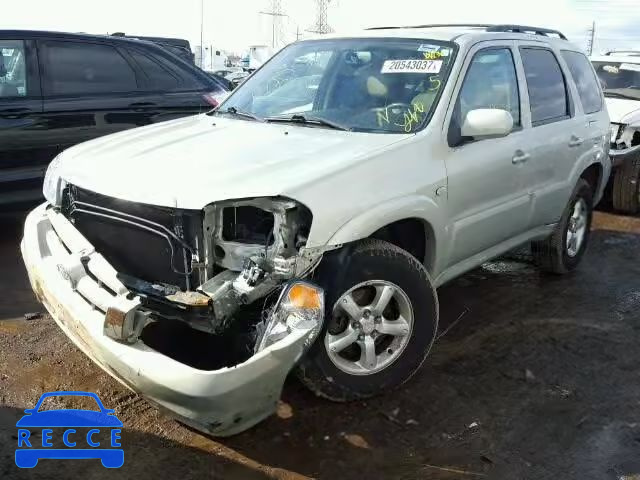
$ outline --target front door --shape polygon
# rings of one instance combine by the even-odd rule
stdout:
[[[514,59],[514,45],[510,42],[483,42],[482,47],[478,46],[471,50],[465,60],[463,84],[458,89],[449,127],[449,143],[454,145],[446,159],[448,182],[448,215],[451,220],[451,228],[448,266],[454,265],[526,231],[530,214],[530,200],[524,188],[522,169],[528,154],[522,146],[528,144],[524,137],[529,133],[522,127],[519,88]],[[509,112],[515,121],[512,132],[505,137],[478,139],[460,137],[460,126],[469,111],[481,108],[501,109]]]
[[[4,205],[33,201],[41,198],[42,179],[48,162],[52,158],[46,148],[46,132],[43,127],[42,118],[42,102],[35,49],[32,42],[27,39],[9,38],[0,37],[0,209]]]

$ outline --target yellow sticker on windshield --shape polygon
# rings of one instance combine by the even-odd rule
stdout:
[[[439,59],[442,57],[442,53],[437,51],[435,52],[423,52],[423,55],[426,60],[432,60]]]

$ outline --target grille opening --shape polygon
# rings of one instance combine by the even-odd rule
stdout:
[[[223,240],[247,244],[254,244],[269,245],[273,244],[274,239],[272,234],[275,222],[273,213],[251,206],[242,206],[240,207],[228,207],[223,209],[223,225],[222,236]]]
[[[142,331],[141,340],[150,348],[177,361],[193,368],[205,371],[214,371],[222,368],[235,366],[249,359],[253,354],[253,348],[255,344],[255,334],[247,328],[242,329],[232,328],[220,334],[216,335],[196,330],[183,322],[166,319],[162,319],[148,325]]]

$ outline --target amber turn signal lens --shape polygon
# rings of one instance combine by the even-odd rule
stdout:
[[[288,297],[291,307],[303,309],[321,309],[321,304],[320,293],[314,288],[310,286],[302,284],[296,284],[288,291]]]

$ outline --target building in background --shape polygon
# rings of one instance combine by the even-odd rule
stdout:
[[[264,45],[254,45],[249,47],[247,54],[243,58],[243,67],[247,68],[256,69],[266,62],[274,54],[274,50],[272,47]]]
[[[205,45],[204,47],[200,45],[196,45],[194,50],[195,52],[195,64],[206,71],[212,71],[219,70],[227,66],[228,60],[228,55],[222,50],[214,45]]]

